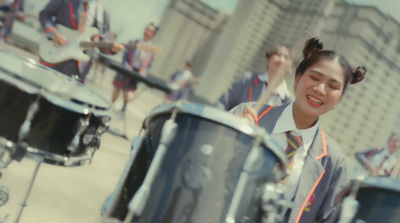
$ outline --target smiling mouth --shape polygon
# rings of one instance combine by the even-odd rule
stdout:
[[[322,105],[323,103],[322,101],[316,98],[309,95],[307,95],[307,99],[310,104],[316,107],[318,107]]]

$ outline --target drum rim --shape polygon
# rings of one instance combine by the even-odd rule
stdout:
[[[340,205],[342,202],[345,195],[351,192],[352,188],[356,181],[360,181],[361,183],[360,188],[358,189],[367,188],[377,188],[390,191],[392,192],[396,192],[400,193],[400,180],[390,178],[382,177],[376,177],[370,176],[363,179],[355,179],[351,180],[351,182],[338,193],[335,199],[335,205]],[[395,182],[397,183],[392,183]]]
[[[58,77],[71,82],[83,88],[100,99],[105,103],[103,104],[108,104],[106,107],[98,105],[91,104],[87,102],[82,101],[78,98],[64,97],[69,95],[67,95],[56,92],[49,91],[45,88],[40,88],[40,86],[35,85],[25,78],[12,71],[4,69],[0,67],[1,70],[8,75],[13,76],[19,77],[18,81],[20,81],[33,87],[38,89],[37,94],[41,95],[49,101],[55,100],[59,105],[68,110],[75,111],[80,113],[87,114],[90,109],[95,115],[100,112],[100,115],[111,116],[111,112],[113,105],[113,103],[97,92],[87,87],[73,78],[63,74],[51,68],[39,63],[31,58],[24,57],[14,52],[2,49],[0,49],[0,53],[3,53],[7,55],[11,55],[21,60],[25,63],[38,67],[52,73]],[[67,106],[61,106],[66,105],[68,102],[76,104],[76,106],[83,108],[78,110],[74,109],[71,109]],[[13,85],[18,87],[17,83],[12,83]],[[40,92],[41,89],[44,89],[44,92]],[[67,103],[62,103],[66,101]]]
[[[61,155],[55,154],[45,151],[32,147],[28,146],[27,148],[27,152],[25,155],[25,157],[33,158],[38,156],[43,158],[45,163],[47,163],[46,160],[53,161],[56,163],[49,163],[49,164],[67,167],[77,166],[81,166],[85,164],[91,160],[90,155],[86,154],[80,156],[70,157],[66,157]],[[0,137],[0,151],[2,148],[11,152],[15,149],[17,145],[16,143],[5,138],[1,136]]]
[[[177,109],[179,113],[185,113],[196,116],[199,116],[211,121],[219,123],[255,138],[256,137],[262,135],[263,139],[261,143],[271,150],[274,155],[280,160],[282,165],[281,167],[282,171],[286,172],[287,160],[285,155],[275,140],[273,140],[269,133],[263,128],[250,124],[247,120],[243,119],[239,119],[234,115],[217,108],[206,105],[203,105],[180,101],[176,102],[165,103],[160,105],[154,108],[146,118],[143,123],[143,128],[146,129],[149,125],[152,120],[159,116],[167,114],[172,112],[172,110]],[[199,109],[201,108],[207,108],[205,109]]]

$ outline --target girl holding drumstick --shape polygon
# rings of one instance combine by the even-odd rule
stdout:
[[[306,42],[303,52],[304,59],[299,64],[296,70],[294,85],[296,100],[290,104],[275,107],[266,105],[256,107],[260,108],[258,112],[254,107],[242,104],[232,110],[236,113],[241,113],[243,117],[265,128],[283,149],[289,161],[288,170],[291,170],[288,177],[280,182],[285,185],[286,190],[285,195],[286,199],[294,202],[294,207],[283,214],[283,222],[322,222],[328,219],[334,208],[334,199],[336,195],[347,183],[345,157],[336,142],[321,130],[319,124],[319,117],[334,108],[340,101],[349,84],[354,84],[363,80],[366,70],[362,67],[352,69],[345,58],[330,50],[323,50],[323,45],[318,39],[312,38]]]

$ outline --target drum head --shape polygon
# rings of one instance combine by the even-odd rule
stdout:
[[[279,146],[270,136],[264,129],[255,125],[251,124],[243,118],[239,118],[235,115],[210,106],[201,105],[197,104],[181,102],[172,102],[163,104],[155,108],[146,119],[144,122],[144,128],[147,128],[153,120],[160,116],[171,114],[173,110],[177,110],[179,114],[182,113],[200,117],[223,125],[250,136],[254,137],[258,136],[262,136],[262,143],[272,151],[282,164],[282,169],[286,172],[287,159],[285,155]]]
[[[87,107],[91,107],[95,110],[107,110],[112,107],[112,103],[97,93],[91,90],[75,80],[52,69],[38,63],[31,59],[25,58],[4,50],[0,50],[0,80],[1,80],[16,86],[22,90],[27,92],[30,94],[41,94],[49,101],[59,106],[81,113],[87,113]]]
[[[106,215],[122,220],[126,219],[128,212],[128,204],[148,175],[148,170],[153,167],[154,157],[159,156],[160,142],[163,136],[163,130],[166,121],[172,118],[177,125],[175,133],[158,163],[157,175],[153,180],[147,204],[138,223],[157,222],[225,222],[226,215],[240,220],[245,218],[250,222],[260,222],[260,201],[264,187],[267,182],[275,182],[284,168],[286,164],[283,152],[275,144],[268,142],[268,134],[260,128],[246,121],[226,112],[207,106],[180,102],[162,105],[155,109],[145,122],[145,133],[141,145],[135,152],[134,160],[130,160],[128,171],[124,173],[123,179],[117,188],[112,206]],[[241,174],[246,165],[246,178]]]

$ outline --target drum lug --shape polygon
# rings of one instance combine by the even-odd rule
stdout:
[[[173,116],[164,123],[161,133],[160,141],[153,159],[151,163],[148,171],[142,184],[129,202],[128,207],[129,212],[126,218],[125,217],[125,222],[130,222],[135,217],[139,217],[141,216],[148,201],[149,196],[151,192],[151,186],[158,172],[165,155],[168,147],[174,137],[175,137],[178,126],[174,119],[174,113]]]
[[[13,151],[13,152],[10,156],[11,159],[18,161],[18,162],[22,160],[22,159],[25,155],[27,151],[27,149],[29,145],[26,142],[22,142],[18,144],[17,143],[15,151]]]
[[[0,206],[2,206],[6,204],[9,198],[9,189],[7,187],[0,185]]]
[[[360,188],[362,183],[362,179],[357,179],[354,184],[351,188],[350,194],[349,196],[344,198],[342,204],[340,217],[338,223],[348,223],[352,222],[358,210],[360,205],[359,201],[356,200],[356,196]]]
[[[85,119],[82,118],[79,120],[78,129],[75,135],[72,140],[71,144],[68,146],[68,150],[72,152],[72,153],[77,152],[79,144],[80,144],[80,137],[82,134],[86,129],[89,126],[90,122],[89,124],[90,115]]]
[[[283,212],[286,212],[288,208],[294,208],[294,203],[290,201],[285,200],[284,195],[285,190],[283,185],[279,184],[271,183],[267,183],[264,187],[262,198],[262,209],[263,213],[262,222],[265,223],[278,223],[282,221]]]
[[[20,143],[23,139],[25,139],[28,134],[30,133],[31,125],[31,121],[34,117],[39,108],[39,99],[33,103],[31,104],[27,113],[26,119],[24,121],[19,130],[19,134],[18,135]]]
[[[247,156],[241,172],[239,178],[239,180],[236,186],[231,203],[230,205],[225,219],[225,223],[232,223],[237,222],[237,216],[241,202],[244,192],[248,188],[246,188],[248,180],[251,176],[253,171],[257,168],[258,165],[261,160],[262,151],[261,146],[262,136],[260,135],[256,137],[248,155]],[[241,216],[240,218],[242,219],[247,216]]]
[[[97,149],[99,148],[100,144],[100,136],[96,134],[84,134],[84,136],[82,138],[83,144],[86,146],[91,147]]]

